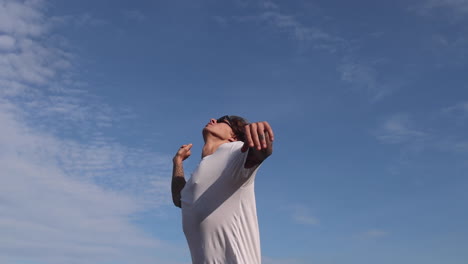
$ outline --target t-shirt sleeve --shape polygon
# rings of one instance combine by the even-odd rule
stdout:
[[[256,165],[251,168],[245,168],[244,165],[248,155],[248,151],[242,152],[241,149],[244,142],[238,141],[233,143],[231,150],[232,159],[231,164],[234,172],[233,174],[234,180],[244,182],[244,185],[252,183],[254,181],[256,173],[259,168],[261,164]]]

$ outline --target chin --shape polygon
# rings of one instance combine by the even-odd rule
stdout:
[[[204,135],[208,134],[209,133],[210,133],[209,127],[207,126],[203,128],[202,133]]]

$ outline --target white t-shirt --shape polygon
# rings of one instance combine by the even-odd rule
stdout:
[[[256,172],[259,166],[245,170],[244,165],[248,152],[240,152],[244,142],[237,141],[223,144],[211,155],[204,157],[181,192],[183,229],[191,252],[193,264],[261,264],[261,258],[259,233],[254,190],[254,181]]]

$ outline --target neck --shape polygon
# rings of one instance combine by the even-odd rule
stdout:
[[[229,140],[219,140],[213,141],[215,140],[209,140],[211,141],[206,141],[203,147],[202,152],[202,158],[203,158],[214,153],[218,148],[222,144],[230,142]]]

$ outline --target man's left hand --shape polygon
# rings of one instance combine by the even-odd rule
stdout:
[[[244,127],[245,131],[245,141],[241,151],[244,152],[249,148],[251,148],[266,154],[265,158],[271,154],[272,150],[272,143],[274,139],[274,134],[272,129],[268,122],[264,121],[262,122],[257,122],[249,124]]]

